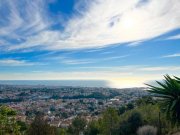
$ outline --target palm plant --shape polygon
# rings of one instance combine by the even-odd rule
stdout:
[[[175,76],[173,78],[168,75],[164,75],[165,78],[163,82],[156,81],[159,86],[154,86],[147,84],[149,86],[149,90],[148,91],[155,94],[156,98],[157,96],[159,100],[160,100],[162,104],[161,103],[163,110],[164,108],[167,114],[168,118],[171,118],[172,122],[176,122],[180,123],[180,78],[179,78]]]

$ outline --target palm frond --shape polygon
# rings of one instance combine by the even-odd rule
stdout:
[[[174,120],[178,121],[179,124],[180,122],[180,78],[175,76],[172,79],[169,75],[165,75],[164,78],[165,78],[162,82],[158,81],[155,82],[159,85],[158,86],[154,86],[152,85],[146,84],[149,88],[149,90],[148,91],[155,94],[155,96],[159,98],[160,99],[164,99],[159,101],[163,102],[162,103],[162,108],[166,108],[165,109],[167,113],[168,117],[170,117]]]

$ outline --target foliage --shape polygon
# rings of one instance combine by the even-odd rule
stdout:
[[[159,115],[158,115],[160,111],[159,107],[158,105],[154,105],[148,104],[150,105],[145,105],[135,109],[135,110],[141,114],[143,120],[143,124],[145,125],[147,124],[151,125],[158,126],[159,120]],[[164,115],[161,116],[164,117]]]
[[[34,120],[31,124],[30,127],[27,132],[28,134],[29,135],[55,135],[55,128],[50,126],[47,122],[48,121],[45,121],[43,116],[39,114],[39,115],[36,116]]]
[[[69,128],[68,131],[69,133],[74,135],[78,135],[82,132],[84,132],[86,124],[87,123],[85,119],[80,117],[76,117],[72,122],[72,124]]]
[[[157,135],[157,128],[152,126],[146,125],[141,127],[140,127],[137,132],[138,135]]]
[[[140,113],[136,112],[135,113],[131,113],[133,114],[129,117],[127,122],[131,125],[131,129],[132,131],[136,131],[137,128],[142,125],[142,117]]]
[[[21,133],[22,132],[26,131],[28,127],[27,127],[26,123],[21,121],[17,121],[18,126],[19,125]]]
[[[127,106],[127,110],[129,110],[134,109],[134,105],[132,103],[128,103]]]
[[[66,129],[62,128],[57,128],[56,133],[56,135],[68,135]]]
[[[103,135],[114,135],[118,134],[118,130],[119,120],[118,112],[113,108],[108,108],[103,114],[101,121],[100,120],[101,131]]]
[[[118,111],[119,116],[120,115],[126,112],[126,107],[124,105],[120,107]]]
[[[162,108],[165,109],[168,117],[171,118],[172,122],[175,122],[180,123],[180,78],[176,77],[172,78],[168,75],[164,75],[165,79],[164,82],[162,82],[156,81],[159,86],[158,87],[156,86],[148,85],[150,89],[149,88],[149,92],[157,94],[154,96],[159,97],[160,101],[162,104]]]
[[[118,110],[118,114],[121,115],[123,114],[127,111],[134,109],[134,107],[135,107],[133,103],[129,103],[126,105],[120,106]]]
[[[91,121],[88,125],[88,126],[85,132],[85,135],[98,135],[100,132],[99,125],[98,121]]]
[[[125,112],[124,114],[120,115],[120,125],[121,129],[124,128],[123,130],[127,129],[128,132],[130,131],[126,128],[130,127],[129,126],[128,122],[127,122],[130,116],[134,113],[139,113],[141,116],[142,121],[142,125],[152,125],[156,127],[159,127],[159,119],[161,123],[161,129],[163,134],[165,134],[172,130],[171,124],[170,123],[166,118],[166,117],[165,113],[161,112],[158,104],[153,105],[151,104],[146,104],[148,105],[144,105],[134,108],[136,109],[130,110]],[[160,112],[161,116],[159,118],[159,114]],[[174,125],[173,127],[175,127]]]
[[[0,106],[0,134],[9,134],[20,135],[20,133],[19,128],[20,128],[17,123],[15,119],[16,112],[12,109],[8,107],[4,106]]]
[[[133,112],[127,119],[122,121],[120,124],[120,129],[119,127],[120,133],[120,135],[131,135],[135,134],[137,129],[141,126],[142,126],[142,118],[141,114],[137,112]]]
[[[136,104],[137,106],[141,106],[149,104],[154,105],[158,102],[151,97],[153,96],[145,96],[141,98],[140,97],[137,101],[136,99]]]

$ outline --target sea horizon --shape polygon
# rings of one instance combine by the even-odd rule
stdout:
[[[35,86],[39,85],[50,86],[61,86],[78,87],[98,87],[111,88],[113,88],[109,86],[111,85],[108,85],[108,81],[102,80],[0,80],[0,85],[30,85]]]

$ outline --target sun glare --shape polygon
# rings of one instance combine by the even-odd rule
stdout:
[[[125,17],[122,21],[121,25],[122,23],[122,28],[125,29],[132,29],[135,25],[135,19],[132,17]]]

